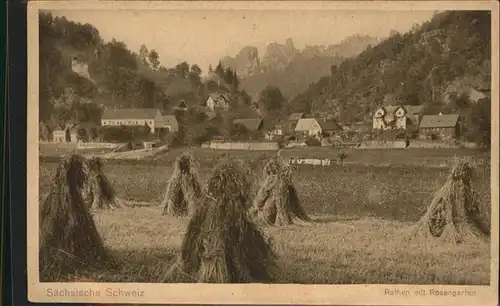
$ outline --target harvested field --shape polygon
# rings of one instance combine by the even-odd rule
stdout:
[[[449,168],[430,167],[452,158],[455,153],[448,157],[443,153],[426,156],[422,153],[416,154],[407,160],[431,160],[418,166],[399,162],[396,153],[389,153],[387,159],[376,165],[376,160],[380,159],[377,152],[364,152],[363,160],[372,160],[372,165],[350,164],[343,166],[334,165],[327,167],[299,166],[294,176],[294,183],[304,209],[316,223],[302,225],[289,225],[281,227],[263,227],[265,235],[273,238],[283,283],[335,283],[450,284],[484,285],[489,283],[490,273],[490,248],[488,244],[439,244],[433,241],[404,243],[402,233],[416,223],[424,213],[436,190],[444,184],[449,173]],[[178,154],[169,153],[162,164],[132,163],[110,164],[104,167],[104,172],[112,183],[119,198],[149,203],[141,206],[129,207],[115,211],[100,211],[95,213],[95,222],[105,245],[124,261],[122,266],[114,270],[104,271],[82,270],[77,273],[100,281],[121,282],[156,282],[161,280],[169,267],[168,263],[176,259],[189,219],[182,217],[162,216],[160,204],[166,187],[166,179],[172,172],[171,162]],[[490,182],[489,165],[476,169],[473,185],[479,197],[479,206],[485,216],[484,222],[490,224]],[[46,193],[56,167],[56,163],[40,161],[40,195]],[[207,155],[196,155],[200,160],[200,178],[203,187],[211,170]],[[258,159],[262,153],[240,152],[246,158]],[[70,276],[53,274],[53,279],[65,280]]]

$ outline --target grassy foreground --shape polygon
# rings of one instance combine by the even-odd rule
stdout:
[[[306,210],[317,222],[306,226],[269,227],[263,228],[264,233],[272,238],[275,249],[278,253],[283,283],[348,283],[437,284],[454,284],[485,285],[489,283],[490,273],[490,248],[488,244],[461,245],[450,245],[429,241],[407,243],[403,241],[404,233],[424,212],[435,191],[446,179],[448,169],[418,166],[377,166],[348,165],[327,167],[300,166],[295,176],[295,183]],[[120,198],[148,203],[146,205],[96,213],[95,220],[106,245],[122,263],[120,267],[106,270],[79,270],[76,274],[108,282],[160,282],[178,251],[187,223],[187,219],[162,216],[159,204],[172,168],[168,165],[125,165],[106,165],[104,171],[114,186]],[[474,186],[480,197],[480,204],[485,217],[484,223],[490,223],[490,187],[489,166],[476,169]],[[47,192],[56,163],[42,163],[40,167],[40,181],[41,195]],[[46,276],[53,280],[73,278],[53,271]],[[211,167],[202,167],[200,172],[203,184],[208,177]]]

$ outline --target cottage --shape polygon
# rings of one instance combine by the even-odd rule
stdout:
[[[421,117],[423,112],[423,106],[403,105],[387,105],[379,107],[374,113],[373,118],[373,130],[393,130],[400,129],[405,130],[409,128],[418,126]]]
[[[343,131],[343,128],[338,124],[336,120],[328,118],[318,118],[317,121],[321,128],[321,133],[323,137],[330,137],[334,135]]]
[[[288,119],[288,127],[287,127],[289,131],[294,131],[295,128],[297,124],[300,119],[305,118],[305,114],[303,113],[291,113]]]
[[[295,133],[300,137],[306,137],[310,136],[318,138],[320,138],[322,133],[322,130],[321,126],[315,118],[302,118],[298,120],[298,121],[295,128]]]
[[[459,114],[451,114],[445,115],[441,114],[439,115],[427,115],[423,116],[419,129],[419,138],[423,139],[442,140],[450,140],[455,139],[461,135],[461,122]]]
[[[230,93],[211,93],[207,99],[206,104],[206,105],[209,109],[213,111],[217,109],[222,109],[226,110],[229,109],[231,98],[229,94]]]
[[[66,129],[55,129],[52,134],[52,136],[53,142],[62,143],[69,142],[71,141],[70,138],[69,134]]]
[[[174,115],[163,115],[159,109],[137,108],[130,108],[126,109],[106,109],[103,114],[101,121],[102,126],[148,126],[152,134],[159,130],[167,130],[171,132],[178,132],[178,124]]]
[[[282,125],[280,124],[276,124],[276,125],[267,131],[265,136],[267,140],[272,140],[284,136],[284,130]]]

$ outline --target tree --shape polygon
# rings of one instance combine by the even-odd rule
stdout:
[[[146,46],[144,44],[142,45],[141,46],[139,52],[139,59],[142,63],[147,65],[148,63],[149,52]]]
[[[468,118],[466,119],[468,124],[470,125],[470,129],[468,134],[468,138],[473,141],[479,145],[484,146],[489,148],[491,143],[491,99],[487,98],[483,98],[473,105],[470,111]]]
[[[233,91],[237,91],[239,87],[240,82],[237,75],[235,71],[233,71],[232,82],[231,84],[232,88]]]
[[[259,104],[260,108],[264,110],[266,113],[270,113],[279,111],[283,108],[285,103],[285,99],[282,94],[279,88],[272,86],[267,86],[259,95]]]
[[[155,70],[157,70],[160,64],[159,59],[159,55],[153,48],[149,54],[148,58],[152,68]]]
[[[188,63],[187,62],[183,62],[176,65],[175,68],[176,75],[181,77],[186,78],[188,75],[190,68]]]
[[[233,72],[231,68],[226,68],[224,71],[223,79],[226,84],[228,85],[232,85],[233,81]]]
[[[129,69],[134,71],[137,70],[137,64],[136,59],[130,50],[127,49],[126,45],[122,42],[112,39],[112,41],[103,46],[103,48],[105,55],[105,61],[102,66],[107,68],[105,69]]]
[[[201,76],[202,72],[201,68],[198,65],[194,64],[192,65],[191,66],[191,72],[195,73],[196,75]]]
[[[221,79],[225,78],[224,77],[224,66],[223,68],[222,64],[220,60],[218,64],[216,67],[215,71],[215,75]]]

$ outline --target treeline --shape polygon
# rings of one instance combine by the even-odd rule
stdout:
[[[489,11],[449,11],[436,14],[431,20],[403,34],[393,32],[391,36],[374,47],[369,47],[357,57],[351,58],[331,67],[330,75],[311,85],[308,90],[294,98],[290,105],[293,110],[308,112],[315,114],[328,113],[333,114],[345,121],[358,121],[370,116],[376,107],[385,103],[424,105],[427,113],[448,112],[471,113],[472,104],[464,96],[465,91],[474,83],[489,86],[491,79],[490,75],[491,55],[491,16]],[[463,103],[455,104],[458,96]]]

